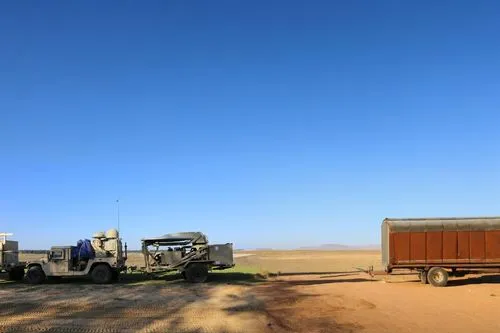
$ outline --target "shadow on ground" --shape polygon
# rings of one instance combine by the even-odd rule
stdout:
[[[345,274],[357,274],[361,272],[359,271],[327,271],[325,272],[284,272],[272,273],[271,276],[289,276],[308,275],[324,275]]]
[[[488,275],[476,276],[466,277],[459,279],[450,279],[448,282],[448,287],[461,286],[475,284],[496,284],[500,283],[500,274],[496,274],[494,275]]]
[[[205,284],[229,283],[234,284],[257,283],[265,281],[264,277],[258,274],[235,272],[217,272],[213,273],[210,273]],[[119,283],[124,284],[129,284],[146,283],[149,281],[165,281],[171,283],[182,283],[191,284],[184,280],[180,273],[168,273],[166,274],[151,275],[143,274],[125,274],[121,276]]]
[[[318,331],[352,332],[362,328],[355,325],[337,323],[335,319],[335,309],[327,310],[316,299],[319,295],[301,293],[297,286],[328,283],[356,282],[360,279],[340,279],[285,281],[267,282],[257,275],[248,273],[212,273],[207,284],[191,284],[184,281],[179,274],[152,277],[141,274],[128,274],[123,276],[119,282],[111,285],[92,285],[90,281],[83,279],[67,279],[38,286],[33,286],[20,283],[9,283],[7,289],[0,285],[3,297],[0,309],[0,332],[28,332],[33,331],[56,332],[112,333],[119,332],[168,332],[191,333],[216,332],[225,333],[242,332],[305,332]],[[322,311],[314,311],[317,304]]]
[[[287,332],[337,332],[341,333],[352,332],[356,332],[362,330],[363,326],[353,323],[340,323],[336,320],[338,311],[341,307],[332,307],[320,299],[322,295],[306,293],[300,291],[297,286],[308,284],[312,284],[322,281],[314,280],[307,280],[305,281],[278,281],[275,283],[264,284],[258,285],[253,288],[252,293],[246,293],[242,295],[233,295],[233,304],[225,309],[229,315],[234,315],[243,313],[258,314],[264,314],[269,320],[268,327],[270,332],[280,331]]]
[[[163,276],[152,277],[141,274],[131,274],[123,275],[119,282],[109,285],[93,285],[88,279],[74,278],[51,281],[41,285],[31,285],[23,283],[5,282],[5,287],[0,285],[2,304],[0,308],[0,332],[70,332],[99,333],[138,332],[165,332],[200,333],[210,331],[225,333],[233,333],[232,326],[224,327],[225,320],[218,321],[219,315],[229,315],[228,311],[216,306],[209,306],[214,299],[224,305],[228,304],[232,299],[224,299],[223,288],[249,288],[261,281],[252,274],[238,273],[213,273],[206,284],[192,284],[183,280],[179,274],[170,274]],[[214,312],[215,321],[210,318],[201,319],[201,314],[209,313]]]
[[[347,283],[368,282],[374,282],[375,280],[363,278],[338,279],[334,278],[336,279],[314,280],[308,280],[290,281],[286,281],[286,283],[295,286],[317,285],[328,284]]]

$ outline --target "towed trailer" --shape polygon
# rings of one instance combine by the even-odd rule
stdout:
[[[222,270],[234,267],[233,252],[233,243],[219,244],[209,244],[207,237],[202,232],[180,232],[165,235],[158,237],[142,239],[142,250],[146,273],[150,274],[173,271],[179,271],[184,279],[190,282],[197,283],[205,282],[208,276],[209,270]]]
[[[420,281],[425,284],[429,283],[434,286],[439,287],[447,286],[449,276],[464,276],[470,273],[485,273],[500,270],[500,217],[472,217],[468,218],[410,218],[400,219],[386,218],[382,223],[382,243],[381,247],[384,272],[374,272],[372,266],[368,271],[371,275],[390,274],[397,270],[410,270],[418,272]]]
[[[18,281],[23,279],[24,275],[24,263],[19,262],[19,254],[18,243],[17,241],[7,240],[7,237],[14,235],[11,233],[0,233],[0,272],[7,272],[10,280]]]

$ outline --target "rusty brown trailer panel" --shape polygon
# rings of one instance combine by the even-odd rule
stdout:
[[[385,219],[382,224],[382,260],[385,270],[389,272],[395,268],[423,268],[433,266],[456,268],[500,267],[500,217],[479,217],[475,218],[433,218],[411,219]]]

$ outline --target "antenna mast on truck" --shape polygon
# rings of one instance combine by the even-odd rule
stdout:
[[[119,233],[120,231],[120,212],[119,199],[116,200],[117,206],[117,227]]]

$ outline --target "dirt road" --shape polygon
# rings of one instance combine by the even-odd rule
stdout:
[[[387,282],[383,280],[366,281],[363,275],[353,275],[335,274],[319,276],[299,276],[285,277],[278,284],[297,295],[296,302],[277,304],[275,313],[280,313],[289,327],[298,332],[453,332],[496,332],[500,327],[498,312],[500,305],[500,278],[496,276],[486,276],[481,278],[463,279],[451,281],[450,286],[445,288],[435,288],[415,282],[390,277]],[[279,298],[279,287],[275,293],[275,303]]]
[[[499,330],[498,310],[500,306],[500,280],[498,276],[467,280],[454,280],[447,288],[436,288],[396,278],[388,282],[373,280],[362,274],[341,273],[281,276],[264,282],[251,281],[242,276],[240,280],[234,278],[228,283],[222,280],[200,285],[191,285],[179,280],[166,281],[124,281],[116,285],[97,286],[83,282],[70,282],[37,286],[0,283],[0,332],[189,332],[228,332],[427,332],[493,332]]]

